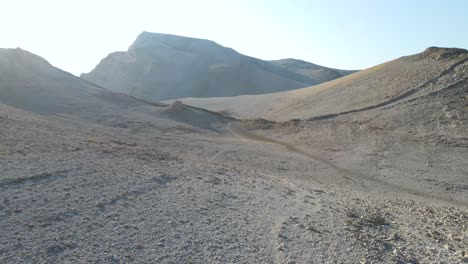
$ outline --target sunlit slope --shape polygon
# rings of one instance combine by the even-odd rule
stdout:
[[[263,118],[275,120],[304,119],[350,112],[363,111],[382,106],[444,88],[456,82],[467,78],[468,51],[462,49],[428,48],[424,52],[411,56],[404,57],[322,84],[292,91],[262,95],[225,98],[197,99],[188,98],[183,99],[184,103],[217,111],[226,111],[237,117],[246,118]]]

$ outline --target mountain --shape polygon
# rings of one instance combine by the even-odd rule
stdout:
[[[284,92],[261,95],[242,96],[226,98],[191,99],[183,99],[184,103],[217,111],[231,112],[234,116],[242,118],[263,118],[272,120],[283,121],[293,119],[307,119],[332,115],[331,116],[362,111],[388,106],[392,104],[436,93],[445,93],[455,85],[462,85],[463,91],[459,91],[461,97],[457,98],[450,95],[454,100],[458,100],[466,96],[466,85],[468,73],[468,51],[463,49],[430,47],[420,54],[404,57],[375,66],[370,68],[335,80],[311,87]]]
[[[135,100],[127,96],[111,92],[72,75],[53,66],[44,59],[30,52],[17,48],[19,49],[0,49],[0,103],[42,114],[71,113],[77,113],[87,111],[98,111],[111,105],[116,108],[116,102],[126,101],[130,103]],[[113,97],[115,102],[111,103],[104,97]]]
[[[295,60],[265,61],[243,55],[230,48],[224,47],[212,41],[165,34],[142,32],[126,52],[115,52],[109,55],[98,64],[94,70],[87,74],[81,74],[82,78],[112,90],[153,101],[157,101],[185,97],[203,97],[234,96],[244,94],[262,94],[290,90],[317,84],[343,76],[351,72],[327,68],[309,63]]]

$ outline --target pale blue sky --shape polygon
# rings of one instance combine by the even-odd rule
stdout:
[[[170,0],[126,0],[102,1],[92,0],[69,1],[61,0],[3,0],[1,4],[2,10],[0,17],[0,48],[22,47],[40,55],[56,66],[77,75],[89,71],[110,52],[127,49],[141,31],[145,31],[174,34],[209,39],[247,55],[269,60],[292,57],[331,67],[346,69],[363,69],[402,56],[419,52],[429,46],[444,46],[468,48],[468,0],[425,1],[393,0],[386,1],[370,0],[339,1],[335,0],[320,1],[308,0],[200,0],[194,1]]]

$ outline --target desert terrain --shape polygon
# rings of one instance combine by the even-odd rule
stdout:
[[[419,54],[403,58],[312,87],[273,94],[225,98],[183,99],[179,102],[159,103],[113,92],[55,68],[42,58],[22,50],[0,50],[0,237],[0,263],[464,263],[468,262],[468,92],[468,54],[466,50],[431,48]]]

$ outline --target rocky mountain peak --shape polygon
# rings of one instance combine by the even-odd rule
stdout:
[[[134,42],[130,47],[129,50],[141,49],[145,49],[152,50],[160,48],[169,48],[181,51],[193,52],[198,53],[209,53],[218,50],[233,50],[222,46],[213,41],[204,39],[194,38],[175,35],[159,33],[152,33],[144,31],[138,36]]]

